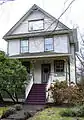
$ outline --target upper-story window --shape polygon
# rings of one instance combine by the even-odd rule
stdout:
[[[28,46],[29,48],[28,40],[24,39],[25,40],[21,40],[21,53],[29,52],[28,51]]]
[[[53,39],[52,37],[48,38],[45,38],[45,44],[44,42],[45,46],[45,51],[53,51],[54,48]]]
[[[29,31],[41,30],[44,29],[43,20],[33,20],[29,21]]]

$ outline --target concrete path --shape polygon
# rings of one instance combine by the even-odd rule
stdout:
[[[24,120],[26,113],[30,118],[30,115],[32,116],[38,111],[42,110],[44,107],[44,105],[32,105],[24,104],[23,107],[23,109],[19,111],[18,111],[14,114],[11,115],[6,118],[8,119],[1,119],[4,120]],[[28,114],[29,112],[30,114]],[[25,113],[25,114],[24,115],[24,113]]]

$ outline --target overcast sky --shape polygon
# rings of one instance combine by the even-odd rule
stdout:
[[[14,0],[16,1],[8,2],[7,2],[2,5],[0,5],[0,49],[6,51],[7,47],[7,46],[6,42],[2,39],[3,35],[16,23],[29,9],[33,4],[36,4],[52,15],[57,18],[60,16],[60,15],[72,0]],[[64,14],[60,20],[62,22],[66,25],[71,28],[79,26],[80,29],[83,34],[84,26],[84,0],[75,0],[75,1],[65,14]]]

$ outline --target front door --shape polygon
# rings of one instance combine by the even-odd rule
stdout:
[[[41,71],[43,72],[41,73],[42,75],[41,79],[42,77],[42,83],[47,83],[49,78],[50,70],[50,64],[42,64]]]

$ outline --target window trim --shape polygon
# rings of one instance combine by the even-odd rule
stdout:
[[[45,38],[44,36],[44,52],[46,52],[54,51],[54,37],[50,36],[46,36]],[[52,38],[53,42],[53,50],[49,50],[47,51],[45,48],[45,39],[47,38]]]
[[[64,73],[64,69],[65,61],[63,60],[54,60],[54,73]],[[56,72],[55,65],[56,65],[56,61],[63,61],[63,71]]]
[[[20,39],[20,54],[29,53],[29,39],[27,38],[22,38],[24,39]],[[21,41],[25,41],[26,39],[28,42],[28,51],[26,52],[21,52]],[[26,46],[25,45],[25,47],[26,47]]]
[[[30,32],[35,31],[44,30],[44,19],[33,19],[35,20],[28,20],[28,31]],[[30,30],[29,27],[29,22],[41,21],[42,20],[43,22],[43,28],[42,29],[34,30]]]

